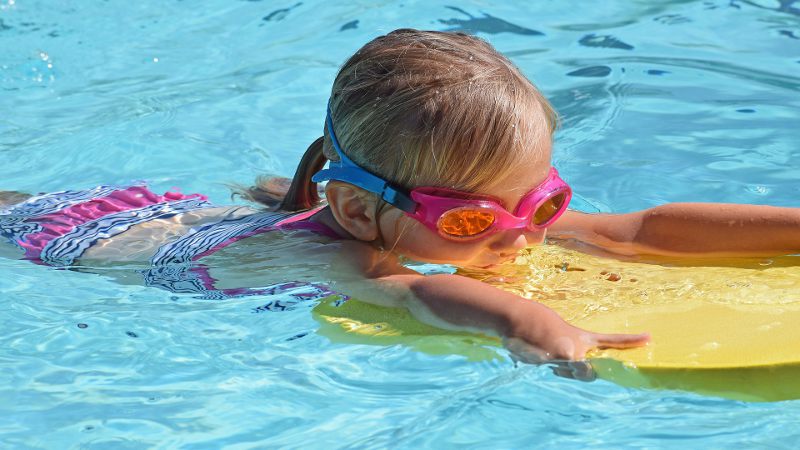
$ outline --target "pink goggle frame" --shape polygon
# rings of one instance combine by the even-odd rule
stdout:
[[[509,212],[495,198],[447,189],[428,187],[421,187],[411,190],[410,196],[417,204],[416,210],[405,214],[420,222],[443,237],[453,240],[467,240],[483,238],[500,231],[523,228],[533,231],[544,229],[553,223],[566,211],[572,196],[571,188],[558,174],[556,168],[551,168],[546,179],[521,199],[513,213]]]

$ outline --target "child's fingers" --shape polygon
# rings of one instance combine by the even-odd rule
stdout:
[[[511,352],[513,358],[525,363],[536,364],[544,362],[552,358],[543,350],[527,343],[521,339],[515,338],[508,338],[503,341],[505,347]]]
[[[591,365],[585,361],[557,361],[553,363],[552,370],[558,376],[589,382],[590,381],[594,381],[597,377]]]
[[[650,337],[649,333],[644,333],[640,334],[595,334],[596,347],[603,349],[604,348],[616,348],[623,349],[644,346],[650,341]]]

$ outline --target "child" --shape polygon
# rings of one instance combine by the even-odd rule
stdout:
[[[263,283],[271,274],[259,260],[282,266],[305,258],[326,261],[324,275],[315,269],[309,278],[330,279],[331,288],[359,300],[408,309],[420,320],[440,327],[473,330],[501,336],[508,347],[527,360],[582,359],[590,348],[642,346],[649,335],[610,335],[576,329],[544,306],[467,277],[448,274],[424,276],[401,265],[401,258],[489,270],[515,257],[520,249],[543,242],[546,230],[550,238],[617,254],[712,255],[788,254],[800,250],[800,209],[743,205],[671,204],[636,213],[616,215],[588,215],[567,210],[572,191],[551,165],[551,144],[558,117],[548,102],[511,62],[479,38],[457,33],[398,30],[369,42],[345,63],[334,82],[323,135],[308,148],[289,187],[279,179],[265,179],[242,194],[269,207],[268,211],[239,207],[214,207],[202,195],[154,194],[142,186],[73,191],[9,200],[0,212],[0,232],[24,250],[29,259],[62,266],[88,261],[148,261],[145,282],[179,292],[211,288],[215,282]],[[237,266],[203,271],[189,263],[224,251],[237,256]],[[325,181],[326,206],[321,206],[317,183]],[[285,236],[303,245],[285,246]],[[235,288],[214,291],[236,295]],[[280,228],[285,233],[264,233]]]

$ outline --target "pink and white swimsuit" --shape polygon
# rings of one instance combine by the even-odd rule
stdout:
[[[55,192],[32,197],[21,203],[0,208],[0,235],[25,251],[25,258],[41,263],[61,267],[71,266],[89,248],[99,240],[110,238],[126,231],[135,225],[159,218],[166,218],[179,214],[214,207],[204,195],[168,192],[162,195],[155,194],[143,185],[128,186],[100,186],[89,190]],[[332,237],[338,237],[330,229],[322,225],[304,220],[314,214],[317,209],[298,213],[260,212],[244,216],[221,216],[218,220],[191,229],[184,235],[159,247],[151,260],[151,268],[141,271],[146,285],[160,287],[174,292],[199,293],[205,298],[221,298],[246,295],[269,294],[276,286],[264,289],[245,288],[218,290],[204,265],[198,264],[198,260],[246,237],[279,229],[307,229]],[[320,285],[317,294],[332,293]],[[287,283],[305,287],[308,283]]]

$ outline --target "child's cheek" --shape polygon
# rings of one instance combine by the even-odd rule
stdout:
[[[455,242],[446,239],[417,221],[407,216],[398,210],[393,209],[384,213],[381,218],[381,228],[386,249],[401,254],[406,257],[417,260],[438,263],[448,263],[452,264],[469,263],[479,258],[485,247],[481,241],[465,242]]]

